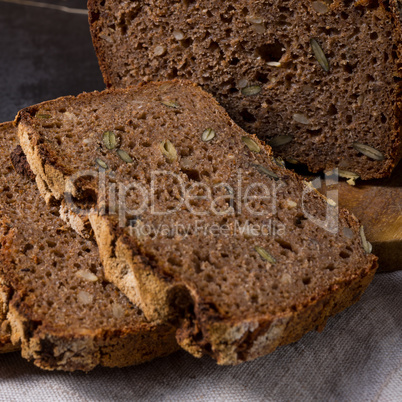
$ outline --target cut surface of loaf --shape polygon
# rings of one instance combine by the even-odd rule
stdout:
[[[243,0],[235,2],[205,0],[174,2],[163,0],[150,0],[139,2],[89,0],[89,18],[93,40],[106,85],[114,87],[122,87],[152,80],[179,78],[192,80],[216,97],[236,123],[248,132],[256,134],[271,145],[276,153],[286,159],[307,164],[312,172],[335,167],[358,175],[365,179],[388,176],[400,157],[401,129],[401,28],[395,1],[291,0]]]
[[[197,356],[209,354],[222,364],[235,364],[261,356],[284,344],[295,341],[311,329],[323,327],[328,317],[346,308],[358,299],[373,277],[377,265],[356,218],[326,199],[272,157],[270,149],[238,127],[212,97],[190,82],[172,81],[113,91],[80,95],[43,103],[21,111],[17,119],[20,142],[34,173],[40,176],[54,196],[61,198],[72,193],[75,206],[91,198],[98,213],[90,212],[89,217],[96,236],[107,278],[118,286],[130,299],[139,304],[149,319],[174,320],[179,327],[177,338],[181,346]]]
[[[0,166],[0,276],[1,282],[0,293],[6,315],[0,317],[10,323],[12,344],[21,347],[22,356],[44,369],[73,371],[80,370],[88,371],[99,365],[111,367],[120,367],[143,362],[174,351],[177,347],[172,326],[147,322],[140,309],[134,305],[113,285],[106,282],[96,246],[93,242],[82,239],[71,230],[61,226],[57,208],[47,208],[33,182],[15,172],[28,173],[28,168],[21,152],[15,151],[12,158],[15,170],[12,165],[10,155],[17,144],[17,133],[11,122],[0,126],[1,161]]]

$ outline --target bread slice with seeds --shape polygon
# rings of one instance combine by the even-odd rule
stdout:
[[[16,130],[11,123],[0,125],[1,162],[0,167],[0,278],[0,296],[4,334],[9,338],[3,338],[0,331],[0,344],[11,337],[13,348],[21,348],[22,356],[44,369],[69,371],[80,370],[88,371],[97,366],[120,367],[143,362],[170,353],[177,349],[173,327],[167,324],[160,324],[146,320],[141,310],[133,304],[114,286],[105,281],[96,245],[91,241],[82,239],[70,229],[60,227],[57,207],[46,208],[34,184],[26,177],[18,175],[11,164],[10,154],[17,143]],[[23,156],[17,149],[13,154],[12,160],[17,171],[29,175],[28,168]]]
[[[106,277],[120,288],[133,302],[138,303],[149,320],[173,321],[178,327],[177,338],[181,346],[196,356],[208,353],[221,364],[237,364],[269,353],[279,346],[297,340],[308,331],[324,327],[327,318],[356,302],[374,276],[377,264],[357,219],[344,210],[338,211],[336,203],[323,197],[295,174],[282,166],[282,161],[273,158],[270,149],[238,127],[212,97],[190,82],[172,81],[119,90],[114,90],[58,99],[22,110],[17,119],[20,142],[34,173],[42,179],[55,197],[70,199],[69,206],[92,201],[89,216],[105,267]]]
[[[401,24],[395,0],[361,0],[355,1],[333,0],[242,0],[235,2],[203,0],[173,2],[169,1],[127,2],[108,0],[88,0],[89,18],[94,45],[105,82],[109,87],[123,87],[153,80],[178,78],[192,80],[216,97],[236,123],[248,132],[254,133],[274,147],[274,151],[285,159],[295,160],[308,165],[310,171],[328,170],[335,167],[358,175],[363,179],[388,177],[401,155]]]

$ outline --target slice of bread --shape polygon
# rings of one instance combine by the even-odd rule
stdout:
[[[395,0],[384,1],[364,0],[353,1],[335,0],[266,0],[260,1],[242,0],[235,2],[203,0],[175,2],[167,1],[127,2],[108,0],[89,0],[89,18],[93,40],[106,85],[114,87],[122,87],[152,80],[179,78],[192,80],[216,97],[236,123],[248,132],[256,134],[271,145],[282,158],[306,163],[312,172],[335,167],[356,173],[364,179],[385,177],[389,175],[401,155],[401,26]]]
[[[149,84],[125,90],[108,91],[58,99],[22,110],[17,119],[20,142],[34,173],[42,179],[55,197],[68,199],[71,193],[74,205],[92,200],[99,213],[90,212],[89,217],[97,239],[107,278],[114,283],[133,301],[139,304],[149,319],[175,320],[179,328],[177,335],[180,345],[196,356],[207,352],[222,364],[236,364],[269,353],[279,346],[296,340],[311,329],[324,327],[327,318],[356,302],[373,277],[377,264],[357,220],[345,210],[338,210],[335,202],[322,196],[272,157],[270,149],[238,127],[212,97],[189,82],[175,81]]]
[[[151,323],[145,319],[143,313],[134,305],[114,286],[105,281],[96,246],[90,241],[82,239],[69,229],[60,227],[57,208],[47,209],[34,184],[29,179],[16,174],[10,160],[10,154],[17,141],[16,130],[10,123],[0,125],[0,146],[2,150],[0,168],[0,242],[0,279],[3,284],[0,291],[3,308],[8,309],[7,319],[11,328],[12,345],[21,346],[22,356],[44,369],[73,371],[80,370],[88,371],[99,365],[111,367],[116,366],[120,367],[143,362],[158,356],[165,355],[177,349],[173,328],[166,324]],[[21,173],[27,172],[27,165],[22,155],[16,151],[12,159],[17,171]]]

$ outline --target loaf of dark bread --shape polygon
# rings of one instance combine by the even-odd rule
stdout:
[[[160,1],[132,2],[108,0],[89,0],[89,18],[93,40],[105,82],[108,86],[122,87],[152,80],[184,78],[194,81],[216,97],[236,123],[250,133],[255,133],[273,147],[276,154],[288,160],[307,164],[312,172],[336,167],[347,172],[353,172],[365,179],[389,176],[401,155],[401,26],[395,0],[360,0],[356,1],[336,0],[242,0],[237,2],[204,0],[190,1]]]
[[[96,236],[107,278],[114,283],[153,320],[173,320],[178,327],[177,338],[181,346],[196,356],[208,353],[221,364],[235,364],[267,354],[279,346],[297,340],[308,331],[324,327],[327,318],[356,302],[373,277],[377,264],[357,219],[344,210],[338,210],[335,202],[322,196],[292,172],[285,169],[281,161],[273,158],[270,149],[238,127],[212,97],[189,82],[174,81],[150,84],[125,90],[114,90],[58,99],[22,110],[17,119],[20,143],[35,174],[43,180],[54,197],[67,199],[74,210],[82,202],[92,200],[89,217]]]
[[[31,174],[23,154],[17,150],[13,153],[12,160],[16,171],[28,177],[19,176],[14,170],[9,157],[17,142],[16,129],[9,123],[0,125],[1,162],[0,167],[0,273],[0,306],[3,312],[0,316],[4,324],[0,333],[0,348],[4,339],[9,348],[21,347],[22,356],[44,369],[73,371],[80,370],[88,371],[99,365],[111,367],[116,366],[120,367],[143,362],[158,356],[165,355],[177,349],[173,327],[166,324],[151,323],[145,319],[143,313],[135,306],[114,286],[105,281],[96,246],[90,241],[82,239],[70,229],[60,227],[57,208],[47,209],[36,188],[29,178]]]

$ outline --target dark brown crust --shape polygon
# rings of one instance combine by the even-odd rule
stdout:
[[[88,12],[88,16],[89,26],[91,27],[90,31],[92,38],[93,45],[98,59],[98,63],[103,77],[104,82],[107,87],[112,87],[112,81],[107,68],[106,67],[106,58],[105,49],[97,38],[97,30],[100,28],[96,28],[96,22],[101,17],[98,11],[97,13],[96,0],[88,0],[87,4]]]
[[[7,319],[8,307],[9,300],[11,296],[11,289],[0,282],[0,353],[7,353],[19,350],[19,345],[14,345],[11,341],[11,333],[9,323]]]
[[[14,352],[19,350],[19,347],[12,344],[9,336],[2,336],[4,337],[0,337],[0,353],[9,353]]]
[[[49,165],[53,166],[59,170],[65,175],[71,174],[71,172],[64,164],[59,162],[58,158],[50,148],[45,144],[40,141],[40,136],[34,135],[32,138],[32,143],[34,144],[42,159],[47,161]],[[41,105],[49,103],[45,101],[41,103],[34,106],[28,107],[19,111],[14,122],[14,125],[17,126],[20,121],[25,121],[26,124],[28,124],[34,128],[38,126],[36,121],[35,116],[39,109]],[[73,98],[72,96],[68,96],[64,98]],[[55,102],[59,99],[55,99],[54,102]]]
[[[359,173],[362,179],[380,178],[389,176],[402,157],[402,131],[400,123],[402,116],[402,100],[401,83],[395,80],[395,89],[397,93],[394,107],[395,117],[393,126],[389,135],[389,146],[387,147],[386,158],[387,160],[376,167],[374,171],[366,171],[364,164],[359,167]],[[111,56],[105,43],[99,36],[102,30],[101,22],[104,16],[99,5],[99,0],[88,0],[89,20],[90,28],[94,46],[102,73],[104,81],[107,87],[118,87],[122,85],[120,82],[121,75],[117,78],[116,72],[111,69],[108,61]],[[398,54],[397,65],[399,76],[399,81],[402,77],[402,31],[400,14],[398,10],[398,4],[397,0],[360,0],[354,3],[358,9],[366,8],[374,8],[381,4],[384,8],[384,13],[388,13],[393,22],[394,28],[392,32],[395,45],[395,52]],[[302,162],[306,164],[312,172],[316,172],[321,170],[334,168],[339,162],[330,162],[324,166],[321,162],[318,166],[313,155],[306,155]],[[343,3],[339,0],[332,2],[331,8],[334,10],[341,9]],[[132,80],[131,84],[148,79],[147,77],[141,77],[135,76]],[[158,79],[165,79],[163,66],[160,69],[161,73]],[[247,127],[242,127],[253,134],[254,129]],[[236,122],[241,125],[241,121],[236,119]],[[203,82],[198,82],[201,86]],[[285,153],[281,154],[281,156],[285,156]]]
[[[380,0],[386,9],[389,9],[391,13],[391,17],[395,28],[392,33],[395,38],[395,46],[398,57],[397,65],[399,76],[399,80],[395,85],[397,92],[395,106],[395,112],[396,118],[392,137],[393,139],[393,144],[391,156],[393,163],[384,175],[377,175],[372,178],[390,177],[394,168],[395,168],[402,159],[402,124],[400,123],[402,120],[402,83],[401,85],[402,77],[402,16],[400,12],[400,5],[399,0]]]
[[[26,159],[26,157],[22,150],[21,146],[18,145],[11,154],[10,159],[11,157],[11,162],[16,172],[20,175],[26,177],[30,180],[33,181],[35,180],[35,176],[30,167]]]

